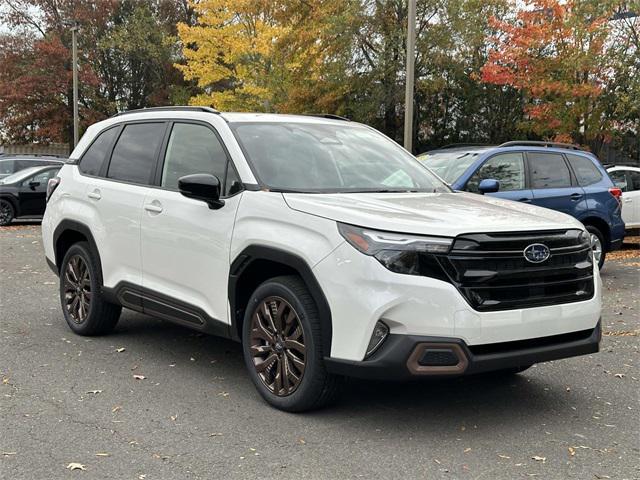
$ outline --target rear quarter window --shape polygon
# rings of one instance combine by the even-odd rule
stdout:
[[[79,164],[80,171],[88,175],[99,176],[103,164],[108,154],[118,131],[118,127],[113,127],[103,132],[99,135],[85,152],[81,158]]]
[[[579,185],[583,187],[591,185],[598,182],[602,179],[602,175],[598,168],[594,164],[592,160],[584,156],[572,154],[566,154],[567,158],[574,172]]]

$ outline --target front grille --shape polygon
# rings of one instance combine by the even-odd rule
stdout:
[[[475,310],[482,311],[493,311],[569,303],[591,299],[594,294],[593,264],[591,248],[588,238],[580,229],[540,232],[477,234],[467,234],[457,237],[448,256],[438,256],[440,265],[452,282]],[[550,257],[542,263],[532,263],[524,258],[524,250],[531,244],[543,244],[550,249]]]

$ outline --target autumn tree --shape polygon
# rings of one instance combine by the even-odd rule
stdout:
[[[602,140],[612,129],[611,119],[606,115],[600,98],[609,83],[614,80],[607,55],[607,42],[610,32],[610,19],[614,13],[611,2],[568,0],[529,0],[511,20],[492,18],[492,24],[499,32],[492,40],[494,47],[482,72],[482,79],[489,84],[515,87],[526,96],[526,116],[520,125],[523,131],[546,138],[592,145]]]
[[[75,23],[79,26],[79,107],[82,131],[89,124],[125,109],[186,102],[195,92],[194,86],[185,81],[173,65],[179,54],[175,33],[177,22],[193,23],[194,11],[185,0],[106,0],[98,2],[87,0],[7,0],[0,12],[0,19],[11,28],[0,40],[0,129],[5,140],[16,142],[70,142],[72,135],[71,35],[70,26]]]
[[[203,93],[192,99],[192,103],[213,105],[224,110],[279,111],[292,111],[317,103],[331,103],[331,99],[337,92],[327,88],[321,93],[332,67],[340,58],[345,41],[341,38],[345,33],[344,27],[351,3],[347,0],[332,0],[324,2],[300,2],[289,0],[235,0],[205,0],[192,3],[198,15],[198,24],[193,26],[179,24],[178,30],[187,64],[178,66],[188,80],[196,80]]]

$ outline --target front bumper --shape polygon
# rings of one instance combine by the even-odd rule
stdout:
[[[391,334],[386,340],[381,348],[368,359],[363,361],[353,361],[329,358],[325,358],[326,367],[331,372],[340,375],[370,379],[389,380],[405,380],[428,377],[449,377],[474,374],[528,366],[537,363],[588,354],[598,352],[601,338],[601,321],[593,329],[546,337],[493,344],[469,346],[462,339],[437,337]],[[457,362],[447,362],[448,351],[457,356]]]

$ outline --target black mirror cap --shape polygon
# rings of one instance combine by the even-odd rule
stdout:
[[[498,180],[492,179],[483,179],[480,183],[478,188],[481,194],[490,193],[494,193],[499,191],[500,184]]]
[[[221,185],[220,180],[216,176],[208,174],[192,174],[178,178],[178,187],[181,194],[189,198],[204,201],[208,205],[210,209],[219,209],[226,203],[220,199],[220,195]]]

